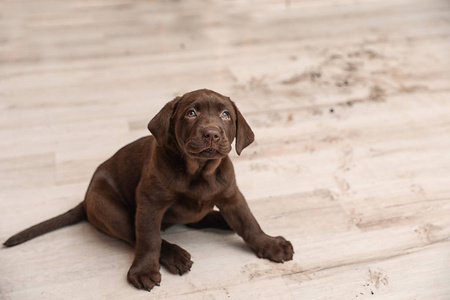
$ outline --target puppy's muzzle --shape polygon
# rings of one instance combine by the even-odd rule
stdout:
[[[212,145],[219,142],[221,138],[220,135],[221,135],[219,130],[215,128],[211,127],[207,128],[206,128],[202,131],[202,135],[205,140],[211,145],[211,148],[213,148]]]

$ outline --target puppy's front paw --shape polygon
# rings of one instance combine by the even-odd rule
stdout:
[[[265,258],[278,263],[283,263],[286,261],[292,260],[294,252],[292,244],[281,236],[276,237],[268,237],[257,247],[255,251],[256,255],[260,258]]]
[[[159,286],[161,281],[161,275],[159,270],[152,270],[152,268],[146,268],[139,265],[132,265],[130,269],[127,274],[128,282],[132,284],[139,289],[143,289],[149,291],[156,285]]]

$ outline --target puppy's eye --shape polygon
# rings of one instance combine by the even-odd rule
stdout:
[[[186,116],[187,117],[191,118],[195,118],[197,115],[196,111],[193,109],[191,109],[187,111]]]
[[[231,118],[231,116],[229,112],[228,111],[224,111],[223,113],[222,111],[221,118],[224,120],[230,120]]]

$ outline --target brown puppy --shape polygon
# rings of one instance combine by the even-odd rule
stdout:
[[[236,150],[238,154],[254,140],[254,134],[234,103],[228,98],[209,90],[198,90],[177,98],[166,104],[147,126],[153,136],[144,137],[124,147],[97,168],[86,193],[85,200],[76,207],[64,214],[36,225],[17,234],[5,242],[5,246],[14,246],[37,236],[64,226],[76,223],[86,218],[97,229],[109,235],[123,240],[135,247],[135,257],[128,274],[128,281],[137,288],[150,290],[161,282],[160,263],[173,273],[182,274],[190,270],[192,263],[189,253],[180,247],[162,240],[160,230],[175,224],[184,224],[196,228],[208,228],[232,229],[241,236],[258,257],[282,263],[293,258],[293,246],[282,237],[270,237],[262,231],[236,184],[233,166],[228,156],[232,141],[236,138]],[[215,205],[220,211],[212,211]]]

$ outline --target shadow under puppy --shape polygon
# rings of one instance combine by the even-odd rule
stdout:
[[[97,168],[90,183],[84,201],[70,211],[20,232],[6,241],[4,245],[11,247],[48,232],[86,219],[97,229],[113,237],[121,239],[135,247],[135,257],[127,276],[129,282],[139,289],[150,290],[161,282],[160,264],[166,267],[171,273],[182,274],[190,270],[192,263],[190,254],[180,247],[161,239],[160,230],[175,224],[185,224],[194,228],[216,228],[235,231],[260,258],[266,258],[279,263],[293,259],[293,246],[282,237],[272,237],[265,234],[254,217],[236,184],[234,170],[228,155],[232,148],[231,144],[236,138],[236,150],[238,154],[255,140],[253,132],[235,105],[229,98],[212,91],[204,89],[190,92],[167,103],[148,125],[152,136],[144,137],[124,147]],[[220,211],[212,210],[216,206]]]

